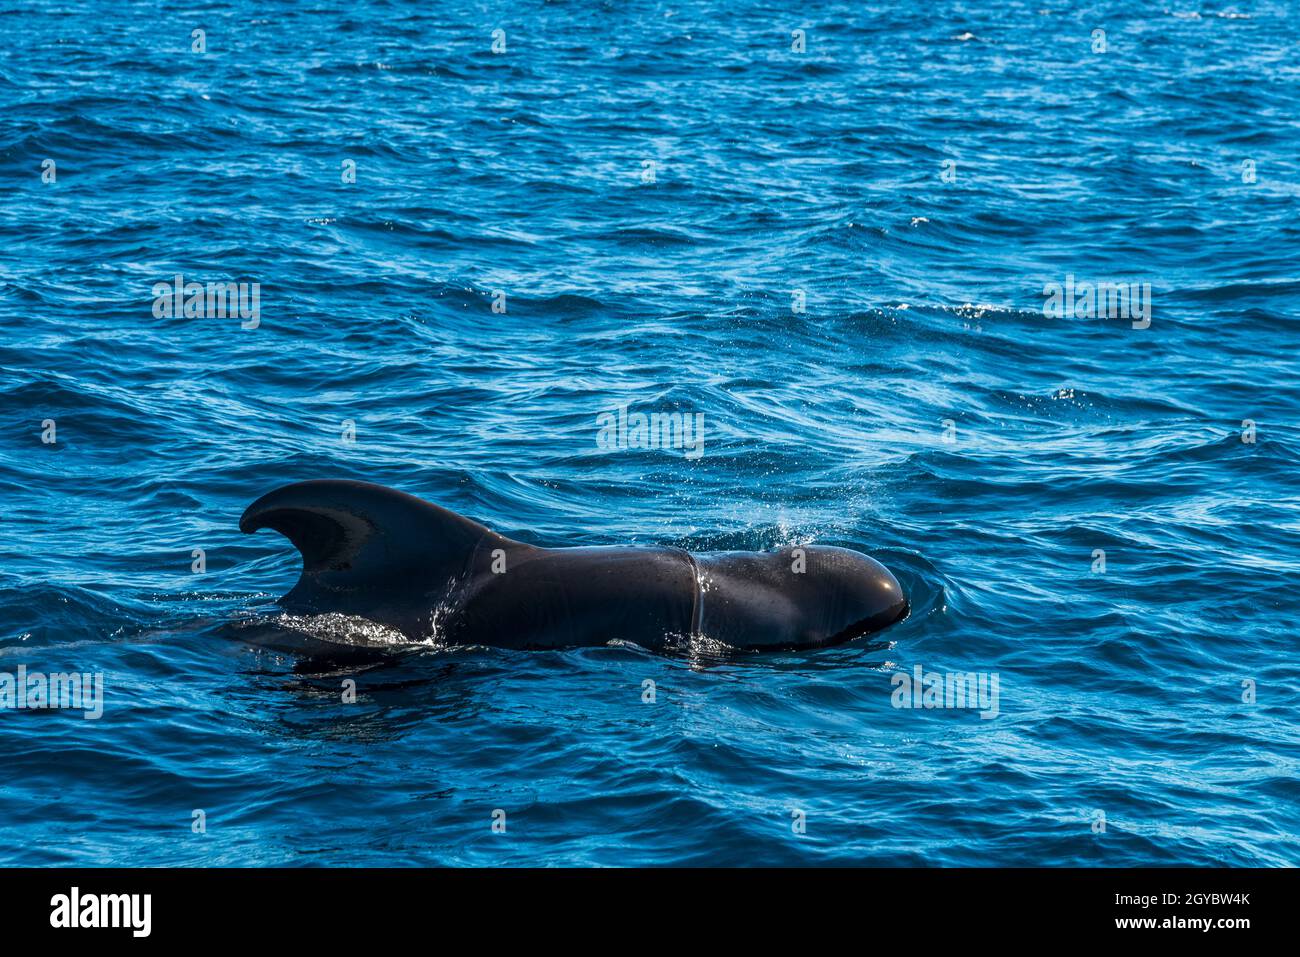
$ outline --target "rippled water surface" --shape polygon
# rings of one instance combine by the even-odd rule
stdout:
[[[257,3],[16,3],[0,15],[0,672],[102,672],[104,713],[0,709],[0,860],[12,864],[1294,864],[1299,852],[1297,703],[1300,225],[1300,36],[1289,4],[999,3]],[[893,568],[914,601],[910,618],[873,640],[810,653],[736,656],[702,644],[663,656],[625,645],[544,653],[406,648],[365,660],[274,651],[256,637],[273,628],[354,645],[369,633],[355,622],[279,621],[269,603],[297,579],[298,555],[279,535],[238,533],[241,509],[278,484],[315,477],[356,477],[405,489],[534,544],[662,543],[700,550],[830,543],[866,550]],[[618,408],[704,414],[704,451],[598,448],[597,416]],[[998,714],[893,707],[893,676],[916,669],[997,674]],[[1150,322],[1044,315],[1044,285],[1068,281],[1150,282]],[[260,283],[259,318],[155,314],[154,284],[184,279]]]

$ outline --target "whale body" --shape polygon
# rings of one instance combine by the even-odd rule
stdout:
[[[408,494],[379,485],[349,480],[312,480],[288,485],[262,496],[245,510],[238,527],[247,534],[269,527],[287,536],[303,556],[300,580],[278,603],[294,614],[342,614],[380,623],[413,641],[535,649],[601,645],[619,639],[656,651],[684,638],[702,636],[742,650],[791,650],[833,645],[879,631],[906,616],[909,604],[897,579],[878,561],[850,549],[808,545],[771,552],[720,552],[693,554],[671,547],[540,547],[512,540],[469,519]]]

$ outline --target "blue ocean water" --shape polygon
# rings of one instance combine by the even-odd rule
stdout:
[[[471,864],[1293,865],[1300,854],[1297,624],[1300,79],[1294,11],[1287,3],[1149,4],[737,2],[97,3],[10,4],[0,26],[0,673],[102,673],[104,713],[0,708],[0,862],[7,864],[354,865]],[[366,479],[404,489],[534,544],[662,543],[700,550],[836,543],[870,552],[893,569],[913,599],[912,615],[876,639],[816,652],[739,656],[706,645],[658,655],[629,646],[537,653],[417,647],[372,662],[328,666],[251,641],[297,576],[298,555],[279,535],[238,533],[242,508],[279,484],[320,476]],[[599,448],[597,417],[616,409],[704,414],[703,450]],[[997,675],[999,712],[895,707],[895,677],[916,670]],[[257,316],[169,313],[153,287],[183,281],[258,283]],[[1132,316],[1051,313],[1047,288],[1135,282]]]

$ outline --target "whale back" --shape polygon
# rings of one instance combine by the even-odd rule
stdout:
[[[772,553],[724,552],[692,556],[677,548],[595,547],[547,549],[510,540],[471,520],[406,493],[361,481],[315,480],[281,487],[252,503],[239,521],[243,533],[269,527],[286,535],[302,554],[303,568],[297,584],[278,603],[292,613],[353,615],[394,628],[410,639],[523,648],[567,647],[602,644],[617,639],[659,649],[675,637],[692,640],[699,634],[733,647],[760,650],[811,648],[838,643],[881,630],[905,616],[909,606],[898,580],[873,558],[847,549],[811,545]]]
[[[288,485],[266,494],[249,506],[240,519],[240,530],[248,534],[269,527],[286,536],[303,556],[303,570],[297,585],[280,601],[287,609],[314,612],[347,611],[391,620],[394,616],[384,611],[406,609],[414,599],[436,597],[447,592],[452,582],[465,573],[476,548],[518,545],[475,522],[412,495],[370,483],[346,480],[313,480]]]

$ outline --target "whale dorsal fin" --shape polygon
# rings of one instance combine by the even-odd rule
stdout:
[[[246,509],[238,526],[247,534],[269,527],[286,535],[303,556],[303,572],[299,583],[286,599],[308,601],[319,591],[340,592],[367,589],[421,588],[460,574],[475,549],[486,541],[508,543],[508,539],[467,518],[411,495],[371,483],[346,480],[312,480],[284,486],[261,497]]]

